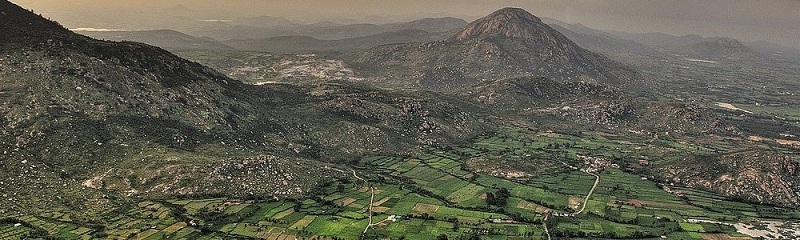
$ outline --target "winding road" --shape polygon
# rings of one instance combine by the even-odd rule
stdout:
[[[366,233],[371,226],[373,226],[373,206],[374,202],[375,188],[369,185],[369,183],[365,180],[357,176],[355,170],[352,170],[353,176],[358,179],[363,181],[369,186],[371,194],[370,198],[370,202],[368,208],[368,213],[369,221],[368,225],[364,228],[363,234],[367,234]]]
[[[355,178],[362,181],[369,186],[371,194],[370,198],[370,202],[368,208],[368,214],[369,222],[365,228],[362,234],[366,234],[366,233],[370,227],[374,225],[373,222],[373,206],[374,202],[375,188],[369,185],[369,182],[362,178],[358,176],[355,170],[351,169],[354,178]],[[330,169],[344,173],[345,171],[340,169],[334,168],[330,168]]]
[[[600,182],[600,178],[597,174],[590,172],[587,170],[579,170],[585,173],[589,174],[595,177],[596,178],[594,183],[581,205],[581,209],[574,213],[568,215],[575,217],[573,216],[580,214],[584,211],[587,204],[594,191],[595,191]],[[580,169],[576,167],[568,164],[564,162],[562,162],[562,164],[574,170],[578,170]]]
[[[548,240],[551,240],[551,235],[550,237],[549,231],[547,225],[547,220],[550,215],[549,209],[545,214],[545,216],[542,223],[544,230]]]
[[[573,216],[576,215],[580,214],[584,211],[588,201],[598,185],[599,185],[600,181],[600,179],[599,175],[586,171],[582,171],[588,174],[592,175],[596,178],[593,186],[589,192],[584,200],[583,204],[581,205],[581,209],[573,214]]]

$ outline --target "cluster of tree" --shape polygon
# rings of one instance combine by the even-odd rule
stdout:
[[[572,238],[570,237],[579,238],[604,238],[617,239],[621,238],[634,239],[648,238],[659,237],[658,235],[650,232],[635,231],[630,234],[621,235],[613,231],[597,232],[571,231],[567,231],[559,229],[554,229],[549,232],[555,237],[560,238]]]
[[[496,206],[500,207],[504,207],[507,203],[507,201],[510,196],[510,192],[505,188],[501,188],[496,192],[494,194],[490,192],[487,193],[487,197],[486,198],[487,204]]]
[[[438,195],[428,190],[418,186],[409,178],[402,176],[401,176],[397,179],[400,179],[402,183],[401,188],[402,189],[406,189],[423,196],[437,199],[443,202],[447,205],[453,204],[452,202],[445,197],[440,195]]]
[[[183,206],[171,203],[172,202],[165,201],[161,200],[163,201],[156,201],[160,204],[161,204],[166,207],[170,210],[170,215],[178,221],[183,222],[188,222],[189,220],[187,210]]]

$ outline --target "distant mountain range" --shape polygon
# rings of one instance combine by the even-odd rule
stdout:
[[[239,50],[284,53],[296,54],[299,53],[314,53],[355,54],[360,53],[371,48],[383,45],[399,43],[419,42],[423,42],[439,40],[448,37],[447,32],[443,33],[433,33],[421,30],[415,30],[408,29],[404,30],[385,32],[374,35],[336,40],[323,40],[307,36],[286,36],[256,39],[237,39],[225,41],[223,43]]]
[[[281,18],[263,16],[229,21],[210,21],[203,24],[202,30],[192,31],[194,36],[173,30],[155,30],[133,31],[114,30],[108,31],[79,31],[77,32],[92,37],[105,40],[142,42],[167,49],[180,51],[189,49],[210,50],[238,50],[283,53],[320,53],[351,54],[362,52],[370,48],[386,44],[431,41],[447,38],[454,31],[467,24],[464,20],[453,18],[428,18],[407,22],[384,24],[348,24],[328,23],[302,24]],[[213,36],[219,39],[230,39],[221,42],[211,37],[194,37],[196,36]],[[228,37],[222,36],[231,33]]]
[[[219,40],[244,39],[260,39],[283,36],[307,36],[322,40],[336,40],[369,36],[389,32],[394,32],[404,30],[419,30],[429,32],[443,32],[462,27],[468,23],[461,19],[447,17],[443,18],[427,18],[406,22],[383,24],[345,24],[331,23],[299,24],[283,19],[268,17],[261,17],[227,22],[220,22],[206,23],[191,29],[186,33],[196,36],[208,36]]]
[[[78,31],[76,32],[93,38],[105,40],[120,41],[129,41],[140,42],[163,48],[170,50],[184,50],[191,49],[214,50],[234,50],[236,49],[221,43],[211,38],[195,37],[177,31],[164,29],[164,30],[127,31]]]
[[[794,61],[800,58],[800,50],[764,42],[742,43],[735,39],[724,37],[705,37],[693,34],[682,36],[675,36],[663,33],[633,33],[614,31],[605,31],[589,28],[580,24],[571,24],[553,19],[544,19],[547,23],[570,38],[583,47],[598,52],[612,56],[620,56],[616,59],[636,58],[638,56],[648,56],[660,58],[668,58],[670,53],[682,54],[690,57],[714,59],[728,59],[738,61],[767,61],[771,59],[780,59]]]

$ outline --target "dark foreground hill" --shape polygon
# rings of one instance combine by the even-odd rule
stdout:
[[[66,205],[72,208],[82,208],[85,200],[100,196],[101,191],[86,190],[95,188],[136,195],[213,195],[275,197],[300,196],[316,184],[337,177],[337,173],[321,171],[300,171],[324,167],[329,162],[346,161],[367,152],[409,152],[422,145],[467,139],[485,131],[475,114],[463,112],[463,102],[426,93],[403,93],[334,83],[303,87],[280,85],[250,86],[228,78],[212,69],[180,58],[162,49],[140,43],[102,41],[73,33],[54,22],[45,19],[6,1],[1,1],[0,12],[0,131],[0,188],[7,197],[3,197],[3,206],[39,206],[43,208]],[[242,185],[238,179],[262,183]]]

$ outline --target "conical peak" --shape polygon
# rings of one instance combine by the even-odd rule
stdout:
[[[520,8],[507,7],[496,11],[485,17],[485,19],[499,20],[504,21],[510,21],[521,20],[533,22],[541,22],[541,20],[537,17],[525,10]]]
[[[494,12],[487,16],[472,22],[463,30],[450,38],[451,41],[459,41],[476,38],[499,36],[514,38],[527,38],[542,34],[542,31],[546,31],[548,27],[537,17],[523,9],[517,8],[504,8]]]

